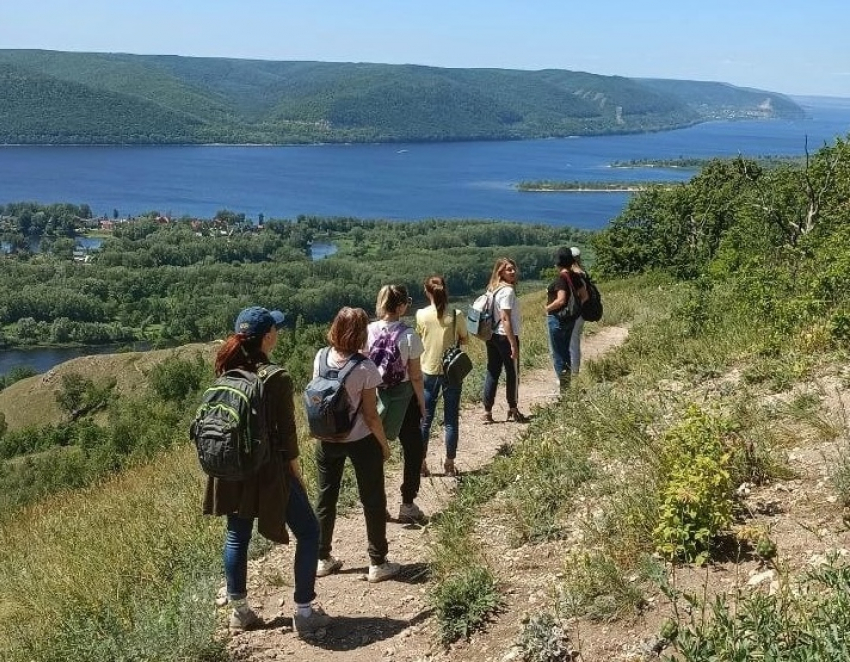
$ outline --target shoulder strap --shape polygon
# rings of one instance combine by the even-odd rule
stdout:
[[[500,284],[493,290],[490,299],[490,309],[492,318],[494,322],[493,324],[494,328],[500,324],[501,324],[501,316],[498,312],[496,308],[496,295],[500,290],[504,289],[508,286]]]
[[[403,322],[399,321],[396,327],[393,331],[390,331],[388,327],[384,328],[383,332],[388,334],[390,339],[393,343],[397,345],[400,337],[409,327]]]
[[[258,369],[256,373],[261,382],[265,383],[273,376],[278,373],[284,371],[283,367],[276,364],[271,363],[264,366]]]
[[[351,355],[344,366],[339,370],[337,378],[342,386],[350,373],[355,368],[363,361],[367,358],[358,352]]]
[[[328,360],[330,349],[330,347],[326,346],[321,349],[319,353],[318,364],[318,377],[327,378],[332,369]]]
[[[561,278],[566,281],[573,297],[577,297],[576,291],[570,275],[566,276],[560,275]]]
[[[457,311],[456,307],[453,311],[452,334],[453,340],[453,344],[454,348],[459,346],[459,339],[457,336]]]

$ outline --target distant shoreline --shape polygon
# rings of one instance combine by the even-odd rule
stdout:
[[[536,188],[519,188],[519,192],[542,193],[617,193],[626,192],[631,193],[645,191],[648,187],[644,186],[638,187],[633,187],[629,187],[605,188],[588,187],[568,188],[548,188],[544,187]]]
[[[550,181],[538,182],[532,181],[530,182],[520,182],[516,187],[519,192],[542,193],[635,193],[645,191],[655,186],[671,187],[677,183],[670,181],[648,182],[567,182]]]

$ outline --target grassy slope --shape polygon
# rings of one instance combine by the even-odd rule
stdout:
[[[494,516],[485,505],[498,495],[496,512],[511,515],[499,521],[514,542],[530,546],[557,539],[565,524],[582,532],[583,544],[564,558],[566,573],[552,595],[569,595],[568,601],[545,606],[563,616],[591,619],[629,614],[659,589],[640,572],[640,559],[650,550],[657,498],[653,458],[660,433],[679,422],[688,402],[733,419],[739,439],[753,451],[754,462],[765,477],[782,475],[783,444],[799,442],[801,429],[824,436],[800,418],[799,410],[775,408],[767,395],[786,390],[818,373],[840,370],[847,357],[828,353],[804,333],[778,356],[766,357],[755,350],[764,338],[717,293],[727,317],[713,319],[701,332],[694,332],[687,303],[692,293],[688,286],[645,277],[605,285],[606,323],[632,326],[628,344],[586,368],[572,397],[538,415],[525,440],[481,476],[464,482],[459,500],[434,528],[436,577],[463,577],[476,546],[474,530],[492,531],[491,524],[472,522]],[[121,614],[124,620],[95,623],[107,645],[170,655],[167,642],[148,636],[164,612],[174,613],[174,623],[191,621],[196,610],[209,615],[207,598],[218,574],[217,533],[197,517],[198,472],[188,448],[169,453],[155,466],[134,470],[100,488],[62,495],[7,522],[2,536],[15,542],[0,559],[0,614],[14,612],[25,595],[26,613],[40,614],[14,635],[0,623],[0,643],[47,645],[67,656],[80,642],[60,633],[59,622],[85,623],[94,613]],[[132,531],[149,524],[149,513],[138,507],[141,499],[170,504],[170,563],[191,570],[191,581],[175,592],[167,570],[157,563],[159,541],[140,535],[131,555],[120,551],[121,542],[105,533],[117,525]],[[524,364],[545,362],[546,343],[541,324],[526,324]],[[107,574],[76,553],[86,535],[94,536],[98,557],[109,559]],[[604,516],[581,522],[575,507],[579,496],[604,505]],[[215,626],[206,616],[186,645],[197,656]],[[537,290],[521,298],[527,319],[535,319],[542,295]],[[142,595],[163,605],[163,613],[145,613],[135,602]],[[99,590],[97,604],[80,596],[79,587],[94,581]],[[43,567],[50,572],[20,574],[19,567]],[[14,660],[29,658],[14,648]],[[55,525],[56,518],[69,517],[60,528]]]
[[[0,413],[4,414],[9,430],[15,430],[34,425],[57,424],[65,419],[56,401],[56,394],[60,392],[63,376],[74,373],[99,384],[111,377],[116,378],[116,394],[124,396],[132,395],[146,389],[146,374],[153,365],[170,356],[191,357],[198,353],[211,361],[217,346],[213,343],[187,345],[176,349],[154,350],[147,352],[131,352],[107,355],[96,355],[81,357],[62,363],[43,375],[37,375],[17,382],[0,392]]]

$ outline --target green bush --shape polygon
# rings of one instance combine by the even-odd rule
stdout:
[[[667,430],[661,441],[661,500],[658,516],[658,523],[653,532],[657,550],[668,557],[699,563],[706,561],[712,541],[731,524],[733,499],[729,467],[731,455],[724,442],[730,431],[727,423],[691,406],[679,424]]]
[[[150,387],[163,401],[179,403],[198,390],[210,373],[209,365],[199,353],[192,360],[170,357],[153,367],[148,375]]]

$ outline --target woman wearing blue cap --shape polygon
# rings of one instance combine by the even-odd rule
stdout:
[[[293,622],[298,636],[311,636],[331,621],[321,608],[312,604],[315,597],[315,570],[318,558],[319,527],[301,478],[297,433],[295,423],[292,379],[284,369],[271,364],[269,356],[278,341],[278,332],[285,320],[282,312],[254,306],[243,310],[236,319],[235,330],[218,351],[215,362],[215,375],[237,368],[257,373],[265,380],[264,399],[267,404],[267,424],[273,451],[272,458],[252,477],[239,482],[208,477],[204,505],[204,514],[227,516],[224,556],[227,597],[232,607],[229,623],[230,632],[240,632],[259,625],[262,621],[248,605],[246,584],[248,548],[255,518],[259,533],[271,541],[288,544],[287,525],[296,539],[294,562],[294,599],[296,606]]]

